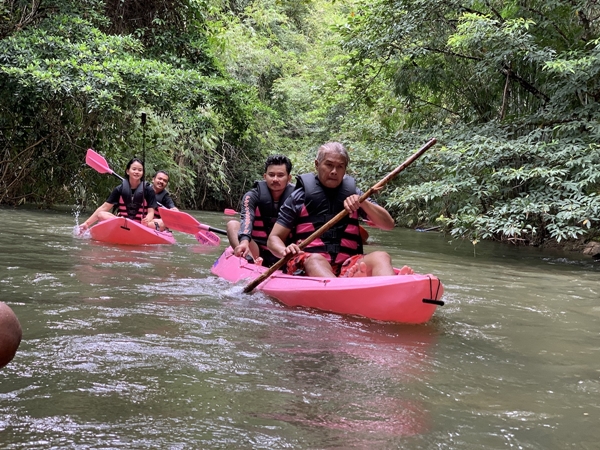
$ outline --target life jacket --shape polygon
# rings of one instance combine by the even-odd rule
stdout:
[[[293,185],[288,184],[282,194],[276,207],[266,181],[262,180],[255,182],[253,187],[258,190],[259,196],[258,204],[255,208],[253,226],[251,236],[254,241],[261,247],[266,249],[267,239],[269,234],[272,230],[277,220],[280,208],[291,193],[295,190]]]
[[[132,194],[132,191],[128,180],[124,179],[122,183],[121,194],[118,205],[118,212],[119,216],[126,217],[132,220],[141,221],[147,208],[147,202],[144,193],[145,183],[141,182]]]
[[[305,194],[305,199],[298,219],[293,238],[294,242],[305,239],[344,209],[344,201],[347,197],[356,193],[356,182],[354,178],[346,175],[338,188],[330,191],[335,194],[335,198],[328,198],[326,191],[315,174],[304,174],[297,177],[297,183],[296,188],[303,187]],[[351,214],[347,215],[319,237],[305,247],[304,251],[314,253],[322,253],[330,263],[340,264],[352,255],[363,254],[363,248],[358,219],[358,210]]]
[[[155,219],[159,219],[161,218],[160,214],[160,206],[161,204],[162,206],[164,197],[169,193],[166,189],[162,189],[164,190],[162,191],[158,194],[155,193],[156,200],[159,205],[159,208],[156,209],[154,213],[154,217]],[[150,188],[151,187],[153,185],[149,184]]]

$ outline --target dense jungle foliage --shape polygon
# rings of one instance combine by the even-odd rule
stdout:
[[[85,150],[90,147],[104,155],[117,173],[133,155],[145,157],[147,170],[166,169],[171,175],[170,190],[183,209],[218,209],[236,206],[241,195],[262,172],[262,163],[267,154],[286,153],[295,161],[294,173],[311,170],[316,147],[327,140],[342,140],[351,151],[351,172],[365,189],[390,172],[433,135],[439,142],[393,182],[378,198],[402,226],[439,226],[456,236],[533,244],[597,237],[600,220],[600,108],[600,6],[596,1],[342,0],[0,0],[0,203],[10,205],[33,203],[46,207],[61,203],[93,208],[102,202],[116,181],[85,166]],[[140,123],[141,113],[147,113],[147,123]]]

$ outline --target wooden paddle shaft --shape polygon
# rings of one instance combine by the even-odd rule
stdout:
[[[437,142],[437,138],[432,138],[416,152],[400,165],[381,180],[369,189],[360,197],[359,201],[363,203],[370,195],[379,190],[412,163]],[[349,213],[344,209],[301,242],[298,247],[302,250],[309,244],[328,230],[345,216]],[[249,293],[264,280],[281,267],[293,256],[288,254],[275,263],[272,267],[254,280],[245,287],[243,293]]]

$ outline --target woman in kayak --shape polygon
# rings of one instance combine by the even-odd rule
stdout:
[[[80,234],[85,232],[88,229],[97,221],[104,221],[115,217],[111,212],[116,206],[118,215],[124,217],[140,222],[149,227],[155,227],[154,220],[154,211],[158,207],[154,190],[151,186],[142,182],[144,175],[144,164],[139,158],[132,158],[126,166],[125,177],[121,185],[115,187],[105,202],[99,207],[95,211],[87,220],[80,225]]]

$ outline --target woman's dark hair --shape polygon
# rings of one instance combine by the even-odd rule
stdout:
[[[265,165],[265,174],[267,171],[269,166],[274,165],[286,165],[287,174],[290,175],[292,168],[292,164],[290,160],[287,156],[281,155],[272,155],[267,158]]]
[[[143,161],[136,157],[134,157],[127,163],[125,171],[125,178],[129,179],[129,177],[127,173],[127,170],[129,170],[131,166],[134,162],[137,162],[141,164],[143,169],[143,173],[142,180],[145,173],[145,167]]]

